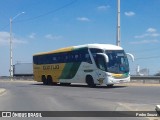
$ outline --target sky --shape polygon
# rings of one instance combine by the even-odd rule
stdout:
[[[9,49],[10,29],[9,20],[13,18],[12,24],[13,46],[13,64],[20,63],[32,63],[32,56],[36,53],[49,51],[65,47],[78,45],[95,43],[110,44],[116,44],[117,11],[117,0],[0,0],[0,68],[0,76],[4,76],[9,75],[10,55]],[[131,53],[135,56],[135,61],[133,62],[129,59],[131,73],[134,74],[138,65],[139,65],[141,70],[145,68],[149,69],[149,73],[152,75],[160,71],[160,12],[160,0],[121,0],[121,45],[127,53]],[[24,12],[24,14],[20,13]]]

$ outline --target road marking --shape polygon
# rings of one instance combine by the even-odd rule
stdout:
[[[4,95],[6,93],[6,89],[0,88],[0,96]]]

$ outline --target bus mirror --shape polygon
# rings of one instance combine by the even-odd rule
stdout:
[[[104,54],[105,59],[107,63],[109,62],[109,58],[108,55]]]
[[[108,55],[107,55],[103,53],[97,53],[97,55],[99,55],[103,56],[106,62],[108,63],[109,62],[109,58]]]
[[[132,54],[128,53],[125,54],[130,57],[132,60],[133,62],[134,60],[134,56]]]

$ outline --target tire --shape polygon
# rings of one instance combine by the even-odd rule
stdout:
[[[65,86],[70,86],[72,84],[70,83],[60,83],[60,85]]]
[[[46,75],[42,75],[42,81],[44,85],[47,85],[47,80],[45,76]]]
[[[96,87],[96,84],[94,84],[94,79],[93,81],[92,75],[91,77],[90,75],[86,77],[86,82],[89,87],[92,88]]]
[[[57,82],[52,82],[52,85],[57,85]]]
[[[65,83],[66,86],[70,86],[72,84],[70,83]]]
[[[106,86],[109,88],[112,88],[114,84],[110,84]]]
[[[53,85],[52,78],[49,74],[47,77],[47,85]]]

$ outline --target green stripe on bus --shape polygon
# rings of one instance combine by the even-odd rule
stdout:
[[[61,79],[66,79],[66,78],[68,75],[73,64],[74,63],[66,63],[63,70],[61,75],[60,78]]]
[[[81,63],[82,62],[77,62],[75,63],[66,63],[66,64],[59,79],[72,79],[75,75],[76,74]]]

